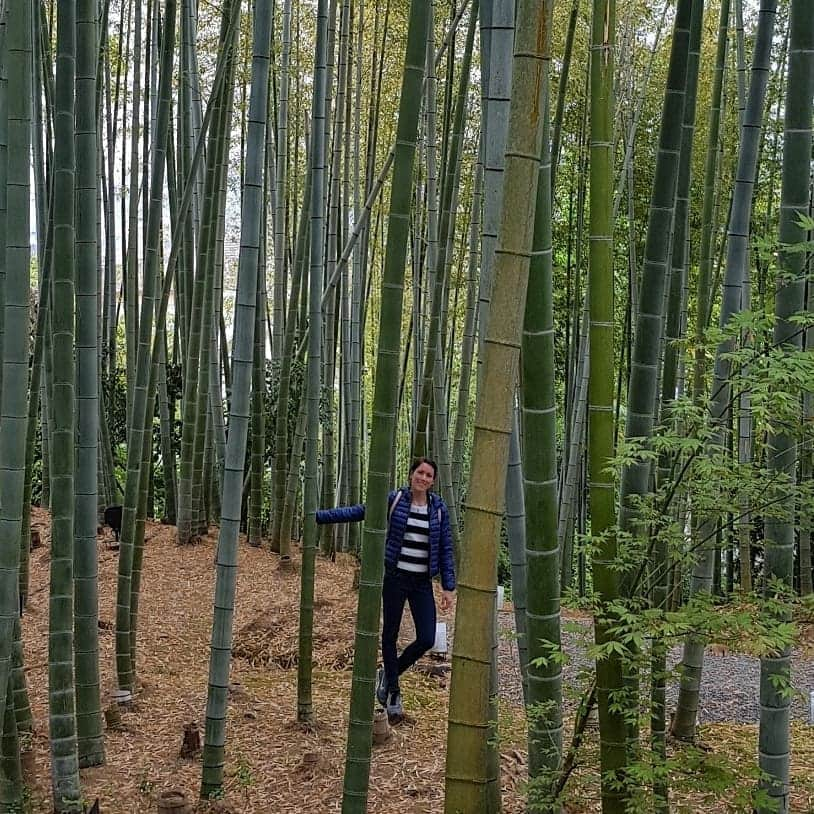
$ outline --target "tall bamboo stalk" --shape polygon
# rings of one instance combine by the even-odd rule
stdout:
[[[147,234],[137,360],[134,384],[134,401],[131,413],[132,421],[128,435],[127,467],[117,587],[116,638],[117,677],[120,688],[133,690],[135,678],[135,647],[141,560],[144,538],[144,522],[146,503],[147,468],[152,446],[152,423],[154,414],[155,390],[150,385],[152,370],[153,326],[156,303],[159,262],[159,232],[162,212],[166,146],[169,127],[169,115],[176,0],[167,0],[165,8],[164,40],[162,48],[158,114],[152,164],[151,194],[146,229]]]
[[[104,763],[104,742],[100,690],[98,614],[98,575],[96,539],[99,414],[98,394],[99,368],[97,325],[98,268],[97,263],[97,143],[96,78],[98,59],[97,0],[77,0],[76,127],[76,199],[78,219],[76,232],[77,372],[77,422],[74,577],[75,585],[75,660],[78,749],[80,766],[87,767]]]
[[[776,0],[761,0],[753,57],[752,74],[739,147],[738,160],[726,248],[726,266],[719,321],[720,328],[725,327],[741,307],[743,282],[747,265],[752,203],[767,81],[770,70],[770,57],[776,10]],[[681,682],[675,714],[672,721],[671,734],[686,741],[694,739],[704,652],[704,639],[696,635],[689,635],[684,644]],[[728,355],[732,348],[732,340],[725,339],[717,346],[710,409],[715,431],[709,443],[712,453],[725,447],[727,418],[730,398],[729,376],[732,363]],[[709,593],[712,587],[714,548],[708,543],[701,548],[694,566],[690,594]],[[703,518],[697,533],[700,539],[712,541],[717,517]]]
[[[65,0],[57,8],[57,49],[54,142],[54,271],[51,339],[53,408],[51,577],[49,612],[49,710],[53,799],[55,812],[73,811],[79,807],[80,795],[74,678],[73,602],[75,429],[75,367],[73,351],[75,336],[75,207],[74,92],[76,45],[76,0]]]
[[[477,321],[477,265],[480,258],[479,251],[481,228],[481,207],[483,183],[483,164],[479,161],[476,166],[473,184],[472,211],[470,222],[470,229],[466,310],[462,343],[456,414],[453,436],[452,457],[452,491],[456,496],[461,494],[463,471],[464,448],[468,433],[468,419],[470,407],[471,379]]]
[[[137,362],[139,290],[138,275],[138,234],[139,166],[138,155],[142,86],[142,11],[143,3],[139,0],[133,0],[132,7],[134,38],[131,55],[132,71],[132,109],[130,115],[130,162],[129,166],[127,250],[124,281],[127,391],[127,404],[130,409],[134,403],[134,388]],[[128,427],[132,421],[128,408]]]
[[[384,545],[387,522],[387,494],[392,487],[395,431],[397,408],[405,259],[409,232],[409,217],[422,81],[424,76],[429,4],[415,0],[410,5],[405,60],[401,88],[387,240],[381,291],[379,329],[367,489],[367,510],[364,525],[354,664],[342,807],[343,814],[366,811],[370,768],[373,708],[373,688],[381,603]]]
[[[549,32],[544,45],[545,70],[543,77],[543,136],[536,201],[533,245],[523,327],[521,393],[524,438],[523,461],[526,518],[527,612],[528,662],[529,748],[530,804],[552,812],[560,809],[557,801],[551,799],[551,789],[559,771],[562,746],[562,664],[554,655],[560,649],[560,554],[557,523],[557,465],[552,238],[551,212],[553,196],[549,114],[551,45]],[[544,4],[547,19],[546,32],[550,31],[554,3],[550,0]]]
[[[448,292],[448,277],[451,260],[448,249],[448,244],[453,228],[453,202],[459,182],[463,132],[463,124],[466,106],[475,31],[478,20],[478,0],[473,1],[467,35],[460,71],[460,78],[455,100],[455,107],[446,162],[446,170],[443,182],[438,237],[438,251],[435,260],[435,267],[430,269],[430,276],[434,281],[429,328],[426,340],[426,355],[423,361],[421,391],[413,452],[414,457],[427,454],[428,445],[426,440],[436,363],[441,350],[442,316]],[[446,493],[448,506],[455,512],[455,497],[451,492],[450,473],[447,473],[447,482],[442,478],[442,488]]]
[[[810,213],[810,176],[812,148],[812,113],[814,109],[814,18],[808,5],[800,0],[791,3],[787,96],[785,107],[779,237],[781,247],[796,246],[806,241],[809,234],[799,218]],[[768,793],[769,801],[758,806],[758,812],[777,811],[784,814],[790,810],[790,726],[791,698],[788,690],[791,680],[791,648],[787,646],[778,652],[761,658],[760,696],[759,765],[766,779],[761,783]],[[783,477],[786,517],[767,517],[765,546],[766,596],[777,603],[775,610],[768,611],[774,624],[788,624],[791,620],[791,599],[794,595],[793,584],[795,527],[795,497],[786,491],[796,478],[798,444],[794,433],[781,421],[770,434],[769,447],[774,453],[770,460],[771,471]],[[802,335],[794,319],[805,307],[806,258],[800,251],[781,251],[779,271],[776,286],[774,344],[791,353],[802,349]]]
[[[325,185],[325,141],[327,112],[328,60],[328,0],[319,0],[316,22],[316,52],[312,102],[311,138],[309,152],[311,180],[310,260],[308,282],[309,335],[306,380],[307,419],[306,425],[305,479],[303,493],[304,533],[302,550],[297,687],[297,720],[308,721],[313,718],[312,676],[314,571],[317,537],[315,514],[319,497],[318,471],[322,346],[322,316],[321,301],[324,255],[324,234],[323,230]]]
[[[482,384],[475,422],[472,455],[472,471],[465,512],[466,545],[462,546],[449,715],[445,811],[492,812],[499,810],[499,795],[493,795],[497,780],[490,771],[489,740],[494,737],[489,700],[492,655],[491,638],[497,575],[497,561],[500,527],[505,507],[505,482],[511,432],[513,395],[517,381],[522,330],[520,314],[524,312],[534,229],[534,210],[527,202],[536,200],[545,116],[544,93],[548,20],[546,4],[522,1],[518,7],[506,149],[504,195],[495,259],[490,319],[485,327]]]
[[[484,212],[478,302],[478,383],[481,379],[481,349],[489,318],[494,257],[504,189],[503,179],[507,126],[513,67],[512,60],[515,20],[514,2],[510,0],[484,0],[481,12],[481,48],[487,68],[484,72],[482,108],[483,116]]]
[[[250,394],[252,379],[256,300],[259,276],[264,272],[259,263],[263,206],[263,176],[265,132],[268,118],[267,112],[271,26],[271,0],[260,0],[254,6],[252,78],[241,222],[241,240],[232,360],[233,386],[231,399],[220,531],[218,543],[214,617],[212,630],[201,797],[205,799],[222,787],[225,756],[225,737],[237,563],[237,550],[244,465],[250,416]]]
[[[3,497],[0,503],[0,707],[3,737],[3,784],[0,801],[9,806],[21,805],[23,790],[13,752],[16,739],[16,724],[12,677],[12,660],[14,645],[14,629],[20,613],[19,571],[23,505],[27,411],[26,398],[28,382],[30,279],[30,188],[31,96],[24,92],[14,92],[13,88],[28,88],[31,82],[31,8],[23,2],[7,12],[7,23],[0,27],[0,128],[0,180],[3,229],[0,233],[0,263],[5,273],[0,295],[4,332],[0,339],[0,365],[2,369],[0,397],[0,487]],[[6,20],[5,8],[1,19]]]
[[[602,611],[594,617],[595,642],[602,648],[612,638],[609,629],[611,622],[605,608],[619,598],[619,575],[615,566],[617,542],[614,530],[616,515],[615,486],[609,463],[614,451],[613,400],[613,303],[613,222],[611,217],[613,196],[613,167],[612,132],[614,117],[613,72],[616,28],[614,0],[593,0],[590,81],[590,225],[588,294],[590,313],[588,407],[588,468],[589,472],[591,532],[597,542],[592,564],[594,585]],[[617,653],[607,652],[596,663],[597,702],[599,711],[602,814],[624,812],[627,798],[621,774],[626,766],[626,728],[622,705],[611,701],[619,698],[623,686],[621,661]]]

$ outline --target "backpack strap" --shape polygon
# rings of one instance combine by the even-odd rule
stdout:
[[[396,506],[401,499],[403,495],[403,490],[399,489],[393,499],[389,507],[388,514],[388,522],[391,518],[394,510]]]
[[[437,499],[437,516],[439,528],[439,531],[441,527],[442,513],[442,504],[439,496]],[[432,494],[435,495],[435,493]]]

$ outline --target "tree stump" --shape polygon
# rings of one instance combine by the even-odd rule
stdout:
[[[32,744],[27,747],[20,750],[20,760],[23,779],[28,783],[32,783],[36,776],[36,768],[35,751]]]
[[[133,696],[131,690],[121,689],[111,691],[111,699],[113,703],[128,711],[132,709],[133,701]]]
[[[120,709],[117,704],[114,703],[105,708],[104,712],[104,716],[107,729],[113,731],[120,731],[123,727]]]
[[[201,741],[199,728],[196,722],[192,721],[184,726],[184,733],[182,746],[180,752],[181,758],[190,758],[196,756],[201,750]]]
[[[178,789],[172,789],[160,792],[157,799],[157,806],[158,814],[191,814],[192,808],[186,797],[186,793]]]
[[[373,725],[373,745],[381,745],[385,743],[390,739],[392,732],[390,727],[387,713],[383,710],[378,710],[374,712]]]

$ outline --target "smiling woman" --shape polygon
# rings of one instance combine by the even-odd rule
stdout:
[[[388,500],[388,520],[384,560],[385,572],[382,592],[383,620],[381,645],[383,666],[378,671],[376,685],[376,699],[385,708],[391,721],[400,719],[404,715],[398,678],[433,646],[436,626],[436,610],[431,579],[440,573],[442,589],[439,607],[442,612],[450,609],[455,588],[454,558],[450,522],[447,506],[439,495],[431,491],[437,475],[437,465],[433,460],[422,457],[415,460],[410,467],[408,485],[390,493]],[[366,506],[360,505],[317,511],[317,522],[321,524],[364,520]],[[397,641],[405,604],[409,604],[417,637],[398,655]]]

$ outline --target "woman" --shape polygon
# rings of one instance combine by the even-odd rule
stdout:
[[[382,592],[383,622],[381,643],[383,666],[377,673],[376,698],[391,718],[399,718],[404,714],[398,677],[433,646],[436,626],[436,611],[431,579],[440,573],[442,589],[439,606],[442,612],[451,607],[455,583],[453,544],[447,507],[441,497],[432,490],[437,474],[437,465],[430,459],[422,457],[414,461],[410,467],[408,485],[390,493],[388,500],[388,527],[385,546],[385,572]],[[359,520],[364,517],[364,506],[317,511],[317,523],[323,523]],[[409,604],[416,632],[416,639],[398,655],[397,640],[405,603]]]

